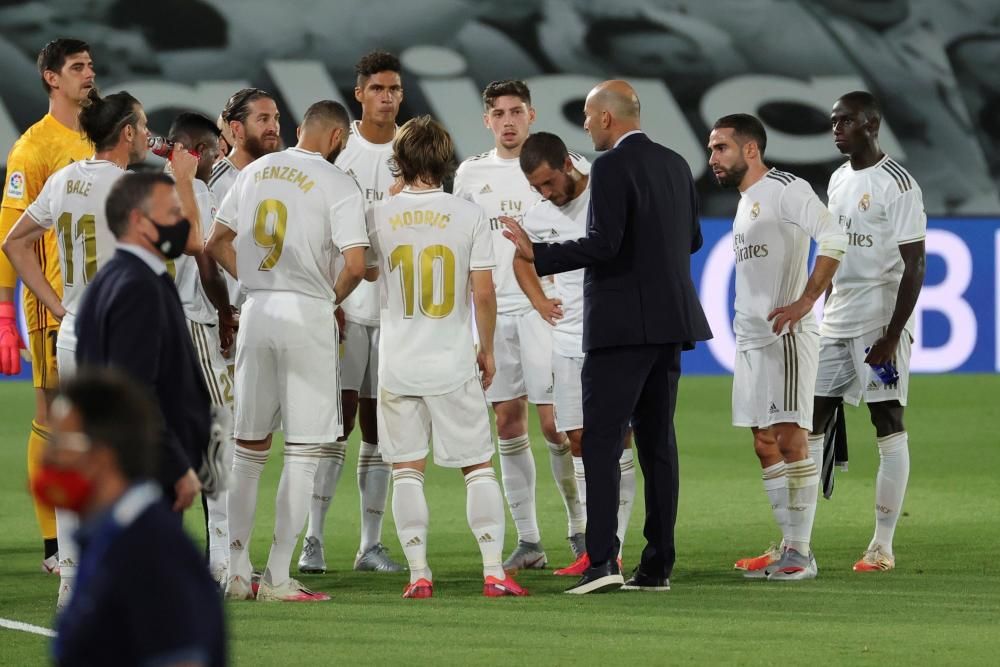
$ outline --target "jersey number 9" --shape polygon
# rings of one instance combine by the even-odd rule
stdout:
[[[444,318],[453,311],[455,303],[455,285],[456,281],[455,256],[451,249],[446,246],[438,244],[426,247],[419,253],[419,276],[417,274],[414,259],[414,247],[410,244],[397,246],[389,256],[389,272],[400,270],[399,275],[404,307],[404,317],[408,319],[414,316],[416,279],[419,277],[420,309],[425,316],[436,319]]]
[[[286,207],[281,201],[273,199],[266,199],[261,201],[256,210],[253,230],[255,243],[259,246],[269,251],[259,265],[259,271],[269,271],[275,267],[282,253],[286,230],[288,213]]]

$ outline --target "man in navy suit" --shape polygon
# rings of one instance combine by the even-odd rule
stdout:
[[[634,89],[624,81],[605,81],[591,90],[585,102],[585,127],[598,151],[608,151],[593,162],[587,238],[555,244],[532,243],[519,225],[509,220],[507,235],[517,246],[519,254],[533,263],[539,276],[585,268],[583,345],[586,356],[582,372],[584,423],[582,446],[588,497],[586,542],[592,565],[567,593],[582,594],[622,588],[628,590],[669,590],[669,579],[675,559],[674,534],[678,493],[678,461],[673,422],[680,372],[680,351],[712,336],[690,275],[690,255],[702,246],[696,190],[689,167],[679,154],[650,140],[640,129],[640,104]],[[644,533],[647,543],[633,576],[625,583],[615,557],[618,551],[616,533],[620,458],[625,431],[632,422],[644,477],[646,513]]]
[[[168,274],[167,261],[179,256],[188,243],[192,225],[183,217],[174,182],[168,175],[129,173],[116,182],[105,201],[108,225],[118,242],[114,256],[100,269],[86,291],[76,321],[77,348],[75,357],[79,366],[108,366],[117,368],[150,390],[162,414],[163,431],[156,478],[175,511],[180,512],[189,507],[201,488],[197,474],[210,438],[210,398],[187,328],[183,309],[172,277]]]

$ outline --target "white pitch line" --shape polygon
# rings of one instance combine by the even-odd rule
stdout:
[[[0,618],[0,627],[23,632],[49,637],[56,637],[56,632],[50,629],[22,622],[4,618]]]

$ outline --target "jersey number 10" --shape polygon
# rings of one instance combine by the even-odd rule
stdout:
[[[455,256],[451,249],[446,246],[438,244],[425,247],[419,254],[419,276],[416,270],[413,245],[398,245],[389,256],[389,271],[394,272],[399,268],[399,277],[403,300],[404,317],[408,319],[413,317],[415,308],[415,292],[419,289],[420,296],[419,300],[421,313],[430,318],[439,319],[448,316],[455,307],[455,287],[456,279]],[[435,285],[435,276],[441,277],[441,285]],[[439,266],[440,270],[435,273],[435,266]]]

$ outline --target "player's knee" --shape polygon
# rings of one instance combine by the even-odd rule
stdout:
[[[761,430],[754,434],[754,449],[756,454],[761,461],[769,461],[780,457],[781,453],[779,449],[777,441],[773,434],[765,430]]]
[[[808,452],[808,443],[806,435],[806,429],[800,427],[796,424],[778,424],[771,428],[781,455],[786,461],[792,461],[799,460],[805,456]]]
[[[896,401],[887,401],[883,402],[873,403],[869,405],[870,415],[871,421],[876,430],[877,437],[885,437],[897,433],[903,432],[905,428],[903,420],[904,408]]]
[[[582,430],[579,429],[570,431],[566,434],[569,441],[572,456],[577,457],[582,457]]]
[[[543,419],[541,422],[541,430],[547,442],[555,443],[559,443],[564,439],[564,435],[560,433],[555,424],[554,419],[551,418],[547,420]]]
[[[502,439],[509,439],[519,437],[527,432],[527,415],[526,410],[522,410],[522,407],[517,399],[513,401],[506,401],[494,404],[498,437]]]

